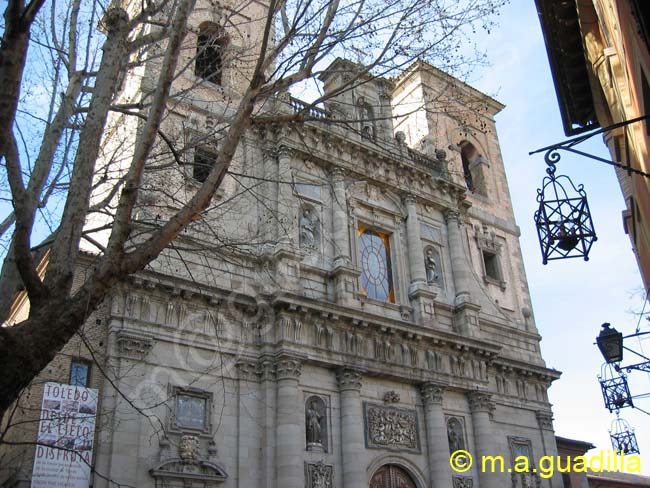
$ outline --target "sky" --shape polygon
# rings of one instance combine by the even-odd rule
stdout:
[[[612,449],[608,432],[615,417],[606,410],[597,378],[604,360],[594,343],[603,322],[609,322],[625,335],[633,334],[639,322],[642,331],[650,331],[647,321],[634,315],[643,308],[643,287],[629,239],[623,230],[621,212],[625,204],[612,167],[592,160],[563,153],[557,174],[567,174],[575,184],[584,184],[598,239],[594,244],[588,262],[578,259],[553,261],[543,266],[533,218],[537,206],[536,195],[545,174],[543,154],[528,156],[529,152],[567,139],[564,133],[541,30],[533,0],[512,0],[500,13],[499,27],[479,36],[479,46],[487,52],[490,66],[477,72],[470,84],[503,102],[507,107],[495,118],[517,223],[521,229],[521,245],[531,292],[536,323],[542,337],[542,354],[548,366],[562,371],[562,377],[554,383],[549,392],[554,414],[555,435],[591,442],[598,449]],[[634,428],[641,451],[643,474],[650,475],[650,420],[646,414],[626,407],[620,414]],[[630,375],[630,385],[633,395],[650,392],[650,374],[635,372]],[[601,137],[597,135],[578,149],[609,158]],[[624,343],[633,349],[650,351],[650,342],[636,343],[630,339]],[[635,401],[640,408],[650,411],[650,398]],[[636,362],[628,354],[623,363]]]

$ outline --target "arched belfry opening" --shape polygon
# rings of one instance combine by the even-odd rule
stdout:
[[[460,148],[464,180],[467,188],[471,192],[480,194],[486,196],[484,168],[489,165],[486,160],[479,152],[475,146],[470,142],[465,140],[457,144]]]
[[[230,39],[226,31],[223,27],[211,22],[203,22],[199,27],[195,67],[195,75],[217,85],[222,85],[223,80],[224,58],[225,51],[228,46]]]

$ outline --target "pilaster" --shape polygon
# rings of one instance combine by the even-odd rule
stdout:
[[[471,414],[474,433],[474,439],[476,452],[472,453],[475,460],[479,460],[484,456],[493,456],[499,454],[494,452],[494,435],[491,417],[496,406],[492,399],[492,395],[488,393],[479,391],[473,391],[466,394]],[[484,472],[479,469],[478,474],[480,488],[500,488],[504,487],[502,474],[496,473]]]
[[[458,211],[451,209],[445,213],[448,232],[448,241],[454,285],[456,294],[455,296],[456,314],[454,318],[454,327],[460,334],[468,336],[478,336],[478,312],[480,308],[472,297],[473,283],[474,279],[460,229],[460,215]]]
[[[426,382],[421,385],[420,392],[423,400],[425,417],[427,445],[429,472],[429,486],[432,488],[443,488],[452,486],[452,475],[449,462],[450,456],[445,417],[442,406],[445,387],[441,385],[431,382]]]
[[[336,375],[340,392],[341,426],[341,437],[343,488],[367,488],[367,483],[365,471],[358,458],[359,454],[365,449],[364,442],[364,425],[360,392],[362,384],[362,372],[348,368],[340,368]]]
[[[302,369],[302,363],[300,359],[289,356],[285,356],[277,359],[275,363],[275,372],[277,380],[276,450],[276,462],[277,486],[284,488],[304,488],[304,472],[302,452],[304,440],[301,434],[303,419],[303,404],[299,387],[299,380]]]

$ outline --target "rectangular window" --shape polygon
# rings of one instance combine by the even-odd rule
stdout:
[[[206,410],[207,400],[208,399],[190,395],[180,394],[176,396],[176,427],[200,430],[204,430],[206,425]]]
[[[203,148],[197,147],[194,152],[193,171],[192,175],[194,179],[202,183],[206,180],[216,160],[216,155]]]
[[[483,251],[483,260],[485,268],[485,274],[487,278],[497,281],[501,281],[501,274],[498,257],[497,255],[487,251]]]
[[[73,359],[71,362],[70,370],[69,385],[76,386],[87,387],[89,383],[90,373],[90,363],[84,360]]]

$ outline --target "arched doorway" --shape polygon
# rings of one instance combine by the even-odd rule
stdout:
[[[409,474],[403,469],[395,465],[389,464],[383,466],[374,474],[370,483],[370,488],[417,488],[415,483]]]

